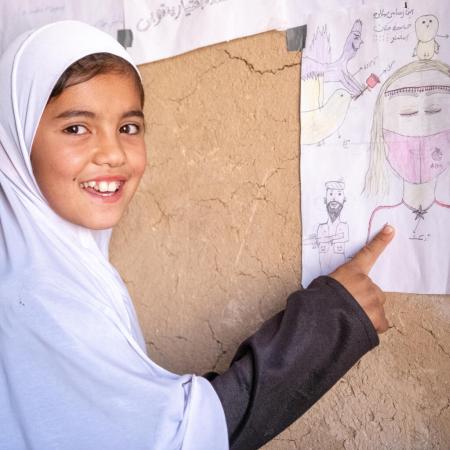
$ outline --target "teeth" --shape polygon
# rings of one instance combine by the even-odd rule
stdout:
[[[118,189],[119,185],[119,183],[117,182],[110,182],[108,186],[108,191],[113,192],[114,192]]]
[[[109,182],[105,181],[101,181],[98,183],[95,181],[90,181],[88,182],[80,183],[80,187],[84,188],[88,188],[89,187],[95,189],[95,190],[103,193],[108,192],[114,192],[118,190],[120,186],[121,182],[117,181]]]
[[[108,190],[108,182],[104,181],[101,181],[98,186],[98,190],[101,192],[107,192]]]

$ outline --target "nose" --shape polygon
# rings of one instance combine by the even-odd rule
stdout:
[[[98,137],[97,147],[96,145],[94,156],[94,163],[100,165],[108,165],[111,167],[119,167],[125,164],[126,160],[126,154],[118,136],[112,133],[107,135],[106,133]]]

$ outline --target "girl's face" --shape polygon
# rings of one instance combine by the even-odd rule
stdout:
[[[110,73],[98,75],[88,81],[68,87],[57,97],[50,100],[43,113],[32,146],[31,161],[35,177],[42,192],[52,209],[59,215],[72,223],[92,229],[105,229],[114,226],[120,219],[137,188],[146,164],[146,153],[144,139],[144,121],[139,92],[134,80],[130,75]]]

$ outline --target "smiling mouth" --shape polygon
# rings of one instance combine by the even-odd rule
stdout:
[[[95,181],[93,180],[81,183],[80,184],[80,188],[92,195],[98,198],[108,198],[113,199],[118,198],[122,191],[123,186],[125,183],[125,181]]]

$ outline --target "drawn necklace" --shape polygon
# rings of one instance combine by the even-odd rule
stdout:
[[[413,235],[409,238],[415,240],[420,240],[425,241],[430,235],[419,234],[418,229],[420,226],[421,222],[423,222],[428,211],[434,203],[434,201],[425,208],[422,208],[422,204],[417,208],[412,207],[403,201],[404,204],[415,216],[414,220],[417,221],[412,234]]]

